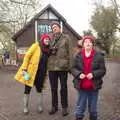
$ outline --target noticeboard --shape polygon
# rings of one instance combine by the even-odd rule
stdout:
[[[41,35],[45,33],[51,33],[52,31],[50,25],[46,24],[38,24],[37,30],[38,32],[38,37],[39,39]]]

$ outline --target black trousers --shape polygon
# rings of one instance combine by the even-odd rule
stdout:
[[[52,107],[58,108],[58,91],[57,93],[58,89],[58,79],[59,77],[61,88],[60,92],[61,98],[61,102],[62,108],[67,108],[68,106],[68,95],[67,86],[67,82],[68,72],[66,71],[49,71],[49,78],[51,87],[52,99]]]
[[[35,79],[34,84],[35,88],[36,86],[36,90],[38,93],[42,92],[44,81],[44,77],[46,76],[41,75],[40,69],[38,69]],[[25,89],[24,94],[30,94],[32,87],[25,85]]]

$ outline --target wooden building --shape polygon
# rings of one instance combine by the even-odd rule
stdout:
[[[16,47],[17,53],[19,56],[24,54],[26,50],[30,45],[38,40],[39,40],[41,34],[44,33],[49,33],[51,32],[50,23],[53,21],[58,21],[60,24],[63,32],[69,34],[71,38],[73,45],[74,46],[76,45],[77,41],[77,40],[81,39],[81,36],[69,25],[64,17],[58,12],[57,12],[55,8],[53,8],[50,4],[48,5],[36,15],[23,27],[24,28],[20,30],[15,34],[14,34],[12,38],[16,43]]]

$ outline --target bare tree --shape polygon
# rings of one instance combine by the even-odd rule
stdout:
[[[13,29],[14,31],[15,32],[23,27],[30,19],[38,10],[39,7],[40,9],[41,5],[41,1],[39,0],[1,0],[0,3],[0,23],[10,23],[8,24],[12,26],[11,27],[15,28]]]
[[[118,29],[120,31],[119,23],[120,17],[120,7],[117,0],[110,0],[106,1],[102,0],[96,0],[94,1],[93,1],[96,8],[95,13],[91,18],[91,23],[94,29],[96,30],[98,39],[97,40],[98,46],[103,49],[105,50],[108,49],[107,51],[112,54],[115,55],[116,49],[118,53],[118,49],[120,45],[120,40],[119,40],[116,35],[116,30],[118,33]],[[114,8],[113,9],[113,10],[111,9],[110,12],[108,8]],[[106,5],[105,3],[107,2],[108,4]]]
[[[0,0],[0,47],[1,45],[3,49],[4,48],[11,44],[13,44],[12,40],[11,39],[12,35],[20,29],[23,28],[24,25],[39,11],[41,7],[42,0]]]
[[[117,12],[119,17],[120,17],[120,5],[118,4],[116,0],[111,0],[111,1]]]

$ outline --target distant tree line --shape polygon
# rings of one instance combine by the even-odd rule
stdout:
[[[120,27],[119,29],[120,21],[120,15],[119,6],[117,2],[115,1],[117,0],[111,0],[111,4],[107,6],[104,5],[102,1],[103,0],[95,0],[97,1],[93,4],[97,7],[96,8],[93,15],[91,16],[91,20],[90,24],[94,30],[95,35],[96,39],[96,43],[99,48],[104,51],[108,55],[113,55],[111,56],[119,55],[120,57],[120,40],[119,36],[116,35],[119,34],[120,34],[119,31],[120,33]],[[89,34],[89,35],[93,34],[92,30],[87,30],[89,31],[83,31],[83,33],[84,35]]]

